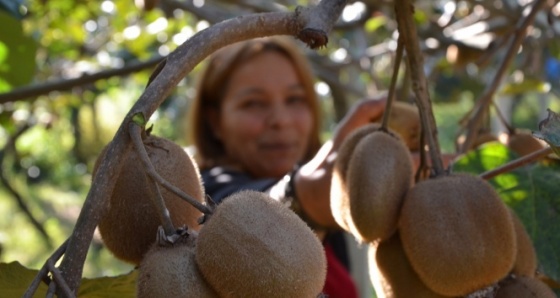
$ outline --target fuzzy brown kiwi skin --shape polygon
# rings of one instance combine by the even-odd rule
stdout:
[[[544,148],[544,145],[538,141],[535,137],[533,137],[530,131],[526,130],[516,130],[514,133],[510,134],[508,138],[507,145],[509,148],[520,156],[524,156]]]
[[[388,125],[389,128],[399,134],[408,148],[412,151],[418,150],[420,145],[421,125],[420,117],[418,109],[415,105],[401,101],[393,101],[389,118]],[[380,118],[378,121],[382,121]]]
[[[509,208],[512,218],[515,232],[516,236],[517,250],[515,262],[511,272],[512,273],[518,276],[524,276],[535,277],[538,263],[536,252],[533,243],[522,222],[513,209]]]
[[[323,288],[326,277],[326,259],[322,244],[309,227],[292,211],[263,193],[254,191],[242,191],[225,198],[201,229],[198,237],[196,249],[196,261],[201,272],[210,285],[222,296],[227,297],[317,297]]]
[[[399,223],[399,230],[405,252],[412,266],[424,283],[435,292],[449,296],[463,296],[496,283],[507,275],[513,267],[516,253],[516,242],[512,219],[509,211],[490,184],[479,177],[467,174],[451,174],[431,179],[425,180],[415,185],[410,189],[404,202]]]
[[[406,193],[413,183],[414,170],[412,158],[407,147],[398,135],[376,130],[362,139],[357,145],[349,162],[347,174],[347,185],[351,219],[356,230],[352,232],[357,239],[362,242],[372,242],[389,238],[396,230],[402,204]]]
[[[368,258],[370,277],[378,298],[444,298],[450,296],[444,296],[436,293],[423,284],[416,273],[411,266],[406,256],[402,246],[399,233],[397,232],[388,239],[375,244],[371,244],[368,249]]]
[[[356,146],[363,137],[379,129],[380,125],[378,124],[370,124],[359,128],[346,137],[339,149],[333,168],[331,184],[330,201],[333,216],[338,225],[343,229],[347,231],[356,230],[351,220],[347,183],[347,175],[348,165]]]
[[[508,278],[501,282],[500,282],[498,290],[495,297],[496,298],[557,298],[556,294],[543,282],[538,279],[533,277],[520,276],[518,277]]]
[[[132,150],[125,158],[123,167],[117,178],[116,184],[110,199],[110,207],[105,216],[99,222],[99,231],[106,246],[117,258],[136,265],[140,263],[144,255],[155,241],[158,228],[162,223],[150,196],[156,196],[153,182],[146,176],[144,167],[136,152]],[[154,136],[149,136],[144,139],[146,150],[156,170],[162,177],[200,202],[204,201],[204,195],[199,172],[194,162],[181,147],[169,140]],[[199,227],[197,220],[203,215],[190,204],[164,188],[160,187],[161,192],[173,223],[175,227],[187,226],[196,231]],[[106,147],[98,159],[94,168],[94,176],[100,161],[106,153]]]
[[[196,237],[193,233],[186,238],[181,238],[176,242],[163,247],[155,243],[146,254],[139,266],[139,270],[137,284],[137,298],[159,298],[182,297],[193,297],[208,298],[219,297],[218,295],[203,278],[196,264],[195,257],[195,245]]]

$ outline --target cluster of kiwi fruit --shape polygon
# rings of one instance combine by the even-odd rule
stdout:
[[[226,198],[203,225],[199,232],[188,233],[173,244],[154,244],[140,264],[137,293],[137,297],[316,297],[321,293],[326,277],[326,259],[320,241],[306,224],[293,212],[264,193],[255,191],[241,191]]]
[[[507,207],[490,184],[477,176],[463,173],[447,173],[415,183],[412,178],[409,146],[390,127],[388,132],[373,123],[350,134],[340,148],[333,172],[331,188],[331,209],[338,224],[360,241],[369,245],[369,261],[371,281],[378,297],[472,297],[484,292],[496,292],[497,297],[555,297],[551,290],[545,286],[535,277],[537,260],[533,244],[523,225],[512,210]],[[539,296],[508,296],[512,287],[525,286],[530,289],[526,293],[544,293]]]
[[[100,221],[99,230],[105,245],[118,258],[138,266],[137,297],[316,297],[320,295],[326,279],[326,257],[320,240],[310,228],[290,209],[261,192],[253,191],[244,191],[233,194],[203,217],[202,213],[174,194],[162,188],[162,196],[174,226],[179,227],[174,235],[164,235],[160,217],[155,208],[152,197],[157,195],[137,153],[133,150],[125,158],[123,168],[118,176],[107,213]],[[146,136],[143,141],[149,157],[157,172],[165,179],[200,202],[204,201],[204,192],[198,169],[189,155],[179,146],[169,140],[153,136]],[[105,148],[95,166],[95,172],[107,151]],[[201,217],[205,221],[199,224]]]

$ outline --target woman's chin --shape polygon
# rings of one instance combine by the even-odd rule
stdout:
[[[263,170],[263,177],[280,178],[289,173],[293,168],[293,164],[289,163],[291,164],[278,164],[272,167],[269,166],[264,172]]]

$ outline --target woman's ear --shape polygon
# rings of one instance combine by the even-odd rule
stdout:
[[[207,115],[209,122],[209,124],[213,134],[216,139],[221,140],[221,135],[222,135],[221,131],[220,118],[220,113],[218,109],[210,109],[207,111]]]

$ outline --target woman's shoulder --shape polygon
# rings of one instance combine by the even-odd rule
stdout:
[[[250,190],[265,191],[277,182],[278,179],[270,178],[259,179],[252,177],[246,173],[237,169],[230,168],[222,166],[216,166],[211,168],[201,170],[200,172],[206,194],[210,196],[216,203],[220,203],[224,198],[238,191],[245,190]]]

